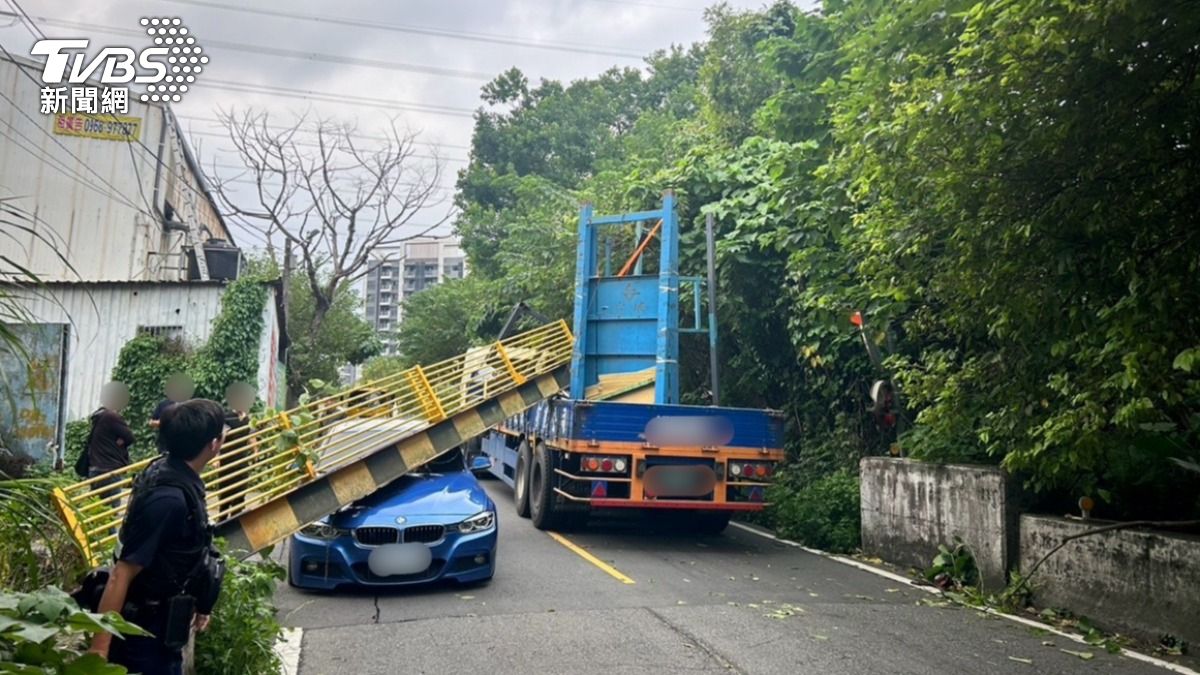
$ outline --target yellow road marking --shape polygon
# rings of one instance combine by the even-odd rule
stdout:
[[[565,537],[553,531],[547,531],[546,534],[559,543],[582,558],[618,580],[625,584],[635,584],[635,581],[610,565],[599,559],[581,547],[572,542]]]

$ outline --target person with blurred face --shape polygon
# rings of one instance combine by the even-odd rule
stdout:
[[[244,495],[238,493],[245,489],[231,488],[228,494],[220,494],[223,488],[233,486],[245,480],[248,474],[245,470],[249,463],[245,461],[253,452],[249,412],[255,400],[256,392],[253,386],[244,382],[235,382],[226,388],[226,400],[227,406],[224,413],[226,432],[223,452],[217,464],[223,467],[222,476],[215,484],[214,489],[219,507],[217,520],[221,521],[238,514],[244,502]]]
[[[120,413],[129,403],[129,391],[126,385],[120,382],[110,382],[104,386],[101,392],[101,407],[90,416],[91,427],[87,446],[89,470],[89,477],[96,477],[125,467],[130,463],[129,448],[134,442],[133,433]],[[96,484],[101,488],[112,480]]]
[[[195,388],[194,382],[185,373],[175,373],[169,377],[165,386],[165,392],[166,398],[158,403],[151,416],[149,426],[155,429],[159,428],[161,416],[168,408],[175,404],[192,398]]]

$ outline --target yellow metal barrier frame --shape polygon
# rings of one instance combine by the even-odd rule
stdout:
[[[574,339],[565,322],[558,321],[428,366],[418,366],[369,382],[360,383],[343,391],[252,422],[250,432],[222,448],[219,459],[201,475],[207,487],[209,509],[218,521],[234,520],[330,472],[364,458],[472,408],[497,395],[516,389],[532,378],[545,375],[569,362]],[[132,478],[152,461],[147,459],[110,473],[81,481],[54,491],[54,505],[90,562],[97,565],[116,543],[117,531],[126,511]],[[317,461],[307,460],[297,468],[298,458],[306,452]]]

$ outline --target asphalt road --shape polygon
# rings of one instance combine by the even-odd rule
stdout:
[[[302,628],[300,675],[424,673],[664,673],[668,672],[857,674],[862,673],[1165,673],[1156,667],[970,610],[922,605],[928,593],[733,527],[715,538],[646,531],[643,522],[611,522],[565,538],[612,569],[610,573],[514,514],[510,491],[497,481],[486,485],[501,509],[497,575],[489,585],[469,587],[448,586],[383,593],[313,594],[281,586],[276,598],[284,624]],[[1087,661],[1062,649],[1095,654]]]

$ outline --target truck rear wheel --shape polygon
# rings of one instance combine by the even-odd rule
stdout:
[[[529,484],[529,501],[531,518],[536,528],[544,530],[560,528],[563,522],[559,496],[553,491],[554,479],[551,451],[540,441],[533,450]]]
[[[522,440],[519,447],[514,479],[514,498],[517,515],[523,518],[530,518],[530,499],[529,488],[532,458],[529,445],[526,440]]]

